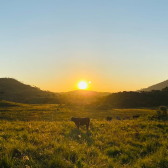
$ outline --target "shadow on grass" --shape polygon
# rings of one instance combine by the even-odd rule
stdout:
[[[79,143],[87,143],[88,146],[92,146],[94,143],[94,141],[93,136],[91,131],[89,130],[85,132],[84,132],[79,129],[75,128],[76,129],[72,129],[67,135],[67,137],[78,142]]]

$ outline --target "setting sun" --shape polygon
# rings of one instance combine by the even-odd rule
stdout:
[[[87,89],[88,85],[85,81],[80,81],[78,84],[78,88],[81,89]]]

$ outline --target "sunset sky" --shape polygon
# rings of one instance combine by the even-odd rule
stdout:
[[[168,79],[168,0],[82,0],[31,0],[27,1],[19,0],[10,0],[8,1],[0,1],[0,78],[5,77],[14,78],[27,84],[34,85],[42,89],[57,92],[64,92],[77,89],[77,83],[83,79],[87,82],[92,81],[89,85],[89,90],[113,92],[124,91],[135,91],[163,81]]]

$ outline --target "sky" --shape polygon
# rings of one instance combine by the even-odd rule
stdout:
[[[16,79],[26,84],[39,87],[43,90],[47,90],[55,92],[65,92],[77,89],[77,83],[83,79],[87,82],[91,81],[88,89],[96,91],[106,92],[135,91],[159,83],[168,79],[168,9],[168,0],[86,0],[33,0],[25,1],[21,0],[9,1],[0,0],[0,78],[7,77]]]

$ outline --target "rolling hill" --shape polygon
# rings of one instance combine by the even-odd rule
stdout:
[[[58,97],[57,99],[58,94],[51,92],[47,91],[43,91],[38,88],[34,86],[35,87],[25,84],[24,84],[15,79],[11,78],[0,78],[0,100],[4,100],[21,103],[45,103],[50,99],[54,100],[54,102],[58,102]]]
[[[142,89],[139,91],[148,91],[157,90],[161,90],[165,88],[166,87],[168,87],[168,80],[161,82],[157,84],[155,84],[151,86],[150,86],[147,88]]]
[[[57,93],[48,91],[44,91],[39,88],[35,86],[31,86],[23,83],[13,78],[0,78],[0,101],[3,100],[15,102],[20,103],[36,104],[51,103],[49,104],[57,103],[57,104],[61,103],[66,104],[64,103],[73,104],[87,104],[96,101],[98,98],[103,97],[110,94],[111,93],[105,92],[100,92],[84,90],[76,90],[74,91]]]

